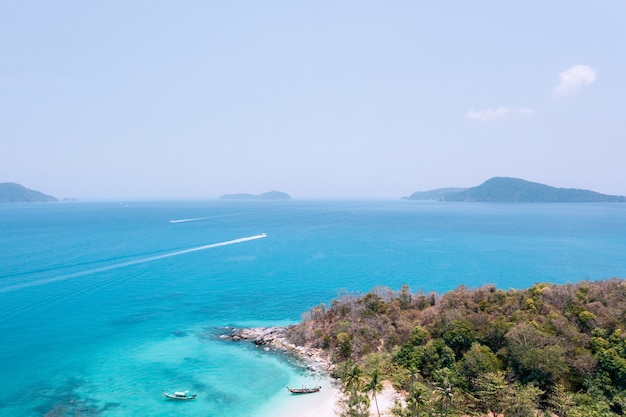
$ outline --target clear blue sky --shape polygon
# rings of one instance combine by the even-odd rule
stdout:
[[[62,198],[213,198],[227,193],[281,190],[295,198],[342,197],[400,198],[416,191],[452,186],[475,186],[494,176],[517,177],[559,187],[587,188],[604,193],[626,195],[626,11],[625,1],[323,1],[122,1],[2,1],[0,7],[0,182],[14,182]]]

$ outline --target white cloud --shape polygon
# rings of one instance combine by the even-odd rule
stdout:
[[[589,66],[578,64],[580,65],[575,65],[563,72],[559,73],[559,83],[554,90],[554,96],[559,97],[568,96],[574,94],[584,85],[593,83],[596,79],[597,70]]]
[[[530,115],[535,111],[531,108],[510,108],[500,107],[495,109],[488,109],[476,111],[472,110],[468,111],[465,116],[466,119],[483,120],[492,120],[516,114],[521,115]]]

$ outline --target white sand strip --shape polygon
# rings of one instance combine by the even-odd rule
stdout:
[[[300,394],[298,395],[290,394],[285,387],[285,394],[280,396],[276,401],[271,401],[269,406],[273,410],[262,410],[260,416],[285,417],[337,417],[336,408],[337,399],[339,398],[340,391],[330,384],[323,384],[320,392],[309,394]]]

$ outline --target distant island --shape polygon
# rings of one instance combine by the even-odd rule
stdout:
[[[0,203],[34,202],[54,202],[59,200],[54,197],[35,190],[29,189],[19,184],[13,183],[0,183]]]
[[[461,202],[626,202],[626,197],[603,194],[588,190],[565,188],[558,188],[517,178],[499,177],[494,177],[477,186],[470,188],[444,188],[414,193],[404,199],[411,200],[431,200]]]
[[[286,193],[277,191],[272,191],[256,195],[245,193],[222,195],[219,199],[244,200],[291,200],[290,195]]]
[[[461,192],[467,190],[467,188],[442,188],[426,191],[419,191],[412,194],[408,197],[404,197],[404,199],[413,200],[441,200],[448,194],[456,193]]]

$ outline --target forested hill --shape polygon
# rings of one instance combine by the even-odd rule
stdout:
[[[13,183],[0,183],[0,203],[23,202],[50,202],[57,201],[56,198],[34,190],[29,189],[19,184]]]
[[[407,406],[399,415],[433,415],[437,412],[452,416],[471,415],[543,416],[578,417],[608,417],[625,415],[626,406],[626,282],[620,278],[601,281],[559,285],[541,283],[524,290],[501,290],[489,285],[474,290],[462,286],[443,295],[414,293],[406,286],[399,293],[386,288],[378,288],[363,296],[345,296],[332,302],[330,306],[319,305],[311,310],[304,321],[288,330],[289,337],[296,344],[323,348],[336,364],[335,374],[344,380],[345,388],[354,377],[364,381],[363,390],[375,379],[387,379],[407,395]],[[346,390],[348,396],[358,391]]]
[[[445,201],[488,202],[626,202],[626,197],[603,194],[588,190],[565,188],[558,188],[517,178],[495,177],[486,181],[481,185],[466,189],[457,190],[443,189],[414,193],[407,199],[434,199]]]

